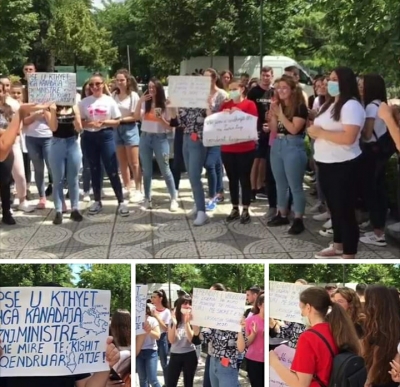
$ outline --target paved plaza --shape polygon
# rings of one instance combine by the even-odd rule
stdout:
[[[305,222],[307,230],[299,236],[292,236],[287,234],[288,227],[268,228],[265,214],[268,201],[258,201],[251,207],[252,223],[243,226],[238,222],[227,224],[225,218],[231,208],[228,198],[224,203],[219,205],[216,211],[210,214],[211,222],[203,227],[193,227],[192,222],[186,215],[192,209],[193,201],[187,176],[183,175],[179,200],[182,209],[175,213],[169,213],[169,202],[164,181],[159,179],[153,179],[153,194],[154,210],[145,212],[139,205],[130,205],[131,215],[124,219],[116,214],[117,203],[106,179],[105,184],[106,197],[103,202],[104,209],[101,214],[92,217],[87,214],[88,203],[81,203],[84,219],[81,223],[71,221],[67,213],[61,226],[52,225],[54,214],[52,201],[47,202],[48,209],[38,210],[31,214],[14,213],[18,225],[12,226],[0,225],[0,258],[43,259],[49,258],[90,259],[142,259],[161,258],[244,259],[313,258],[313,254],[329,244],[330,239],[321,236],[317,233],[323,223],[312,220],[312,215],[307,215]],[[400,247],[393,244],[384,248],[361,245],[357,258],[374,259],[393,259],[400,258]],[[313,204],[313,199],[308,195],[309,205]]]

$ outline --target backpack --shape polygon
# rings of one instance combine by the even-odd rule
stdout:
[[[311,332],[317,335],[327,346],[333,358],[333,365],[329,383],[329,386],[324,385],[322,381],[314,374],[314,378],[321,387],[364,387],[367,377],[367,372],[363,358],[351,352],[342,352],[335,356],[333,349],[323,335],[313,329],[309,329],[308,332]]]

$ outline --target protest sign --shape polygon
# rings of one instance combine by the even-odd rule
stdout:
[[[239,110],[232,112],[222,112],[214,114],[206,118],[204,123],[203,142],[204,146],[208,147],[213,146],[228,145],[251,141],[255,141],[258,139],[257,128],[257,122],[258,118],[252,115],[250,115]]]
[[[76,99],[76,74],[72,73],[34,73],[29,75],[28,80],[28,96],[29,102],[38,103],[47,103],[52,102],[62,106],[70,106],[75,105]]]
[[[139,335],[145,333],[143,329],[143,323],[145,322],[146,318],[146,312],[148,285],[143,285],[137,284],[136,287],[136,313],[135,317],[136,321],[136,335]]]
[[[299,299],[301,292],[308,288],[308,285],[297,285],[290,283],[270,281],[269,286],[270,291],[269,295],[270,303],[270,310],[269,317],[284,321],[302,323],[301,314],[299,306]]]
[[[285,345],[281,345],[274,350],[282,364],[287,368],[290,368],[294,358],[295,354],[295,349],[289,347]],[[269,384],[270,387],[288,387],[277,374],[272,367],[270,367]]]
[[[194,108],[208,109],[208,99],[210,94],[211,82],[211,78],[204,76],[169,76],[168,81],[168,98],[170,102],[169,107]]]
[[[193,292],[192,310],[193,320],[191,324],[208,328],[213,328],[226,331],[238,331],[240,327],[240,321],[243,316],[245,308],[246,298],[245,294],[229,292],[195,288]]]
[[[9,377],[25,375],[34,376],[55,376],[81,374],[109,370],[109,366],[105,360],[106,340],[109,335],[110,303],[111,291],[52,287],[0,287],[0,343],[3,353],[0,359],[0,376]]]

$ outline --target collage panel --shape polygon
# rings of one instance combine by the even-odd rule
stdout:
[[[131,322],[132,266],[127,264],[31,264],[0,264],[0,387],[109,387],[111,383],[129,387],[131,368]]]
[[[265,374],[264,296],[265,274],[265,266],[261,264],[140,264],[136,265],[136,313],[135,317],[136,327],[136,374],[135,387],[156,386],[179,387],[183,386],[208,387],[219,386],[264,387]]]
[[[400,382],[400,264],[296,264],[284,265],[269,264],[269,386],[282,387],[306,386],[311,387],[331,386],[398,387]]]

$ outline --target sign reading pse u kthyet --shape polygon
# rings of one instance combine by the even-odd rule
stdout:
[[[110,370],[105,358],[106,342],[109,333],[110,305],[111,291],[67,288],[39,287],[0,287],[0,347],[2,351],[0,358],[0,377],[28,375],[33,376],[46,376],[69,375],[96,372]]]

